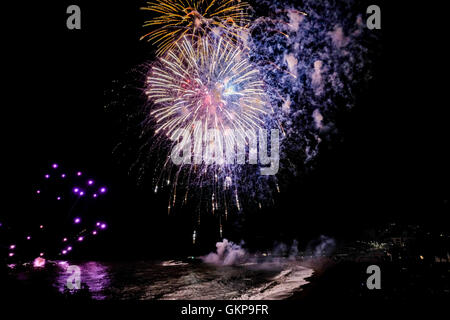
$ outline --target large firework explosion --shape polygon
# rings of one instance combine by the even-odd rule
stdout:
[[[193,149],[200,148],[200,160],[191,160],[191,139],[183,139],[179,148],[189,154],[184,163],[187,168],[173,166],[170,152],[165,160],[161,172],[168,175],[161,175],[156,183],[155,192],[170,181],[174,189],[168,206],[169,210],[176,205],[177,193],[183,189],[182,203],[186,201],[190,190],[187,186],[194,184],[211,190],[205,193],[210,210],[214,213],[219,210],[226,220],[228,213],[226,197],[233,199],[236,209],[241,210],[236,182],[239,177],[237,159],[240,155],[244,156],[241,166],[250,160],[245,158],[246,148],[259,130],[266,127],[266,120],[272,113],[259,72],[248,58],[248,52],[241,48],[225,41],[220,37],[213,41],[206,37],[197,42],[185,37],[157,63],[152,66],[147,82],[148,88],[146,92],[150,101],[155,105],[150,113],[150,118],[154,120],[155,140],[165,145],[170,140],[178,143],[180,129],[185,130],[188,136],[195,139]],[[227,151],[231,149],[233,160],[225,161],[225,156],[231,156]],[[212,144],[214,151],[207,153]],[[213,161],[208,158],[215,153]]]
[[[240,37],[239,32],[244,29],[249,22],[247,11],[250,7],[246,2],[237,0],[161,0],[157,1],[150,1],[146,7],[140,9],[150,11],[155,17],[145,22],[144,27],[151,27],[155,29],[141,37],[142,39],[146,38],[158,47],[157,53],[161,54],[174,47],[179,40],[186,36],[197,38],[208,37],[210,33],[222,34],[226,41],[233,42]]]
[[[159,61],[150,64],[148,73],[145,77],[146,87],[142,88],[150,100],[143,114],[141,109],[134,116],[145,115],[145,119],[140,120],[141,147],[137,150],[138,158],[132,166],[137,172],[140,180],[152,175],[155,193],[165,189],[170,195],[169,212],[178,204],[185,205],[190,198],[197,206],[196,220],[203,214],[215,213],[220,224],[232,207],[234,212],[249,212],[270,204],[276,199],[275,194],[288,187],[293,176],[301,177],[313,168],[322,141],[336,139],[338,135],[335,120],[336,113],[354,106],[359,93],[371,78],[379,34],[366,30],[363,21],[365,7],[351,2],[330,1],[318,4],[313,1],[304,1],[301,6],[287,2],[258,2],[258,6],[270,10],[247,25],[245,37],[239,37],[232,45],[219,33],[210,30],[201,36],[189,37],[189,32],[193,33],[193,28],[177,41],[173,41],[171,48]],[[280,168],[277,176],[261,176],[258,166],[242,165],[201,165],[173,166],[170,160],[170,152],[174,142],[170,139],[176,128],[187,127],[194,133],[196,119],[204,126],[207,121],[213,128],[218,119],[230,126],[236,126],[238,122],[230,120],[225,113],[235,111],[232,96],[226,95],[228,82],[209,71],[225,70],[228,66],[211,53],[207,57],[202,51],[206,48],[211,52],[226,52],[230,54],[243,50],[237,57],[254,70],[254,79],[264,91],[264,100],[268,105],[263,109],[257,104],[247,103],[247,110],[255,109],[257,121],[246,123],[247,127],[275,128],[280,130]],[[198,65],[193,63],[202,56],[206,60]],[[214,104],[220,108],[209,108]],[[219,130],[227,127],[218,125]]]
[[[263,85],[258,71],[249,61],[246,53],[238,47],[234,47],[220,38],[212,43],[206,38],[193,44],[188,38],[176,43],[176,50],[169,51],[166,57],[160,59],[160,63],[152,67],[150,76],[147,81],[148,89],[146,93],[150,99],[156,106],[150,115],[156,119],[157,124],[156,133],[162,132],[172,138],[176,129],[185,128],[194,134],[197,122],[205,129],[216,129],[222,131],[231,129],[245,138],[247,131],[259,129],[264,123],[264,116],[268,114],[267,101]]]

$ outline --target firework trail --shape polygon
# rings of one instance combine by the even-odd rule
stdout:
[[[151,27],[155,29],[141,37],[141,39],[147,39],[158,46],[157,54],[162,54],[174,47],[177,42],[187,36],[194,38],[208,37],[212,33],[216,34],[221,34],[225,37],[226,41],[231,43],[240,37],[240,32],[245,30],[246,25],[250,22],[247,12],[250,7],[245,1],[225,0],[161,0],[148,2],[148,6],[140,9],[149,11],[156,16],[145,22],[144,27]]]

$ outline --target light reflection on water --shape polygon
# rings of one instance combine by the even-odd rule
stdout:
[[[86,284],[88,287],[93,299],[102,300],[107,298],[105,291],[110,285],[110,276],[109,267],[105,264],[98,262],[89,261],[91,262],[78,263],[76,264],[80,269],[80,279],[82,284]],[[63,260],[58,262],[59,269],[55,281],[58,289],[62,294],[67,287],[68,280],[72,273],[67,270],[69,264]]]
[[[70,263],[63,261],[59,261],[56,275],[54,277],[54,284],[62,294],[67,288],[67,282],[72,273],[66,272],[69,264],[77,265],[80,269],[81,283],[87,285],[92,298],[97,300],[112,299],[126,300],[171,299],[282,299],[288,296],[297,288],[306,283],[305,278],[311,276],[312,270],[291,262],[279,263],[275,265],[262,265],[231,267],[218,267],[201,264],[196,265],[170,261],[166,261],[158,263],[141,261],[132,263],[118,262],[82,262]]]

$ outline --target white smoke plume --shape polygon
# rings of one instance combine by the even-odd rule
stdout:
[[[216,245],[217,251],[210,253],[206,256],[202,257],[202,260],[207,263],[218,265],[232,265],[242,263],[244,262],[247,255],[246,251],[239,245],[225,239],[224,238],[222,242],[217,242]]]
[[[316,257],[329,256],[335,251],[336,247],[336,241],[332,238],[322,235],[319,238],[312,241],[308,244],[306,251],[307,254]]]
[[[261,254],[251,255],[241,245],[236,244],[231,241],[224,239],[224,240],[216,243],[216,252],[212,252],[205,256],[201,257],[203,262],[220,266],[226,266],[247,263],[258,263],[258,258]],[[288,245],[284,243],[275,243],[273,250],[270,252],[266,262],[270,262],[272,264],[280,263],[284,260],[294,260],[299,257],[298,242],[297,240],[293,240],[292,244]]]

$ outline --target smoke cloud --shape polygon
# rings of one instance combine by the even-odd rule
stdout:
[[[246,251],[239,245],[225,239],[221,242],[217,242],[216,245],[217,251],[211,253],[206,256],[202,257],[202,260],[207,263],[218,265],[232,265],[242,263],[244,262],[247,255]]]
[[[312,241],[307,245],[306,254],[315,257],[328,256],[332,254],[335,250],[336,248],[336,241],[332,238],[322,235],[319,238]]]
[[[220,266],[225,266],[249,263],[260,263],[259,259],[261,258],[261,254],[251,255],[241,245],[236,244],[224,238],[224,240],[216,243],[216,252],[212,252],[205,256],[201,257],[203,262]],[[271,252],[267,255],[265,261],[261,264],[266,264],[268,263],[272,266],[287,260],[295,260],[301,256],[298,247],[298,241],[294,239],[291,245],[283,243],[275,243],[274,247]]]

